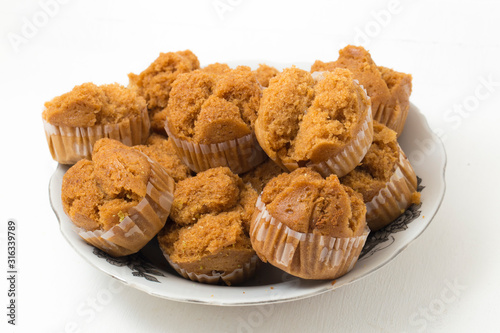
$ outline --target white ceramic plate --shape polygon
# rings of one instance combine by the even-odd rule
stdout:
[[[446,161],[445,150],[440,140],[430,129],[425,119],[416,106],[411,105],[405,129],[398,141],[408,157],[421,181],[421,204],[409,208],[402,216],[387,227],[370,235],[363,250],[362,256],[351,272],[333,281],[317,281],[303,280],[289,275],[267,264],[261,266],[256,277],[242,286],[221,286],[207,285],[187,280],[176,274],[163,257],[155,240],[149,243],[140,253],[122,258],[113,258],[85,243],[76,233],[72,223],[63,210],[61,200],[61,188],[62,178],[68,167],[59,165],[50,180],[49,193],[52,206],[60,224],[61,232],[77,253],[98,269],[130,286],[154,296],[177,301],[218,305],[250,305],[289,301],[312,296],[336,289],[365,277],[391,261],[425,230],[438,210],[445,193],[445,183],[444,176]]]

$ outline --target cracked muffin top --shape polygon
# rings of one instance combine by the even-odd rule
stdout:
[[[158,236],[159,243],[164,252],[169,255],[171,260],[198,274],[210,274],[212,270],[223,271],[231,271],[247,263],[254,254],[248,234],[250,221],[257,198],[257,193],[249,184],[245,185],[239,177],[231,172],[228,167],[218,167],[201,172],[194,176],[178,183],[176,188],[170,217],[174,222],[164,228]]]
[[[239,65],[236,69],[224,70],[213,68],[211,70],[203,69],[180,75],[173,85],[166,113],[170,133],[180,139],[202,144],[218,143],[239,138],[252,133],[259,106],[261,94],[261,88],[250,68]]]
[[[271,80],[268,88],[264,90],[255,128],[257,138],[261,146],[271,158],[280,165],[295,162],[300,166],[309,161],[317,162],[325,160],[334,155],[351,139],[360,131],[361,126],[370,106],[370,101],[363,89],[357,84],[349,70],[343,69],[336,69],[331,72],[326,72],[316,79],[307,71],[292,67],[286,69]]]
[[[241,177],[245,184],[249,183],[260,195],[265,185],[273,178],[284,172],[286,172],[274,162],[270,159],[251,170],[245,173]]]
[[[129,87],[135,91],[146,100],[148,109],[150,111],[151,125],[152,129],[163,134],[164,130],[165,113],[161,111],[167,106],[173,83],[180,74],[187,73],[199,68],[199,62],[195,54],[189,50],[175,52],[161,53],[157,59],[150,64],[146,69],[139,74],[129,73]]]
[[[331,71],[336,68],[345,68],[350,70],[354,76],[365,89],[372,102],[372,107],[375,113],[381,107],[393,107],[397,101],[407,104],[411,93],[411,82],[412,78],[410,74],[401,73],[385,67],[376,65],[368,51],[360,46],[355,46],[349,45],[339,51],[339,56],[337,60],[332,62],[323,62],[318,60],[311,66],[311,72],[322,71]]]
[[[90,231],[99,229],[106,231],[123,220],[128,214],[129,209],[137,205],[147,193],[147,185],[152,172],[150,164],[146,156],[138,151],[131,149],[117,141],[109,139],[100,139],[94,146],[92,161],[84,159],[79,161],[67,171],[63,177],[62,190],[62,201],[64,210],[77,227]]]
[[[293,230],[302,233],[314,233],[326,236],[337,237],[352,237],[361,235],[365,229],[366,223],[365,217],[366,208],[361,196],[350,188],[341,184],[336,175],[331,175],[325,179],[318,173],[308,168],[299,168],[290,173],[284,173],[272,179],[265,187],[260,197],[270,215]]]
[[[189,225],[193,224],[206,215],[218,215],[222,213],[236,212],[244,229],[248,231],[250,220],[257,198],[257,194],[250,184],[244,184],[239,176],[231,172],[229,168],[225,167],[217,167],[199,173],[195,176],[184,180],[177,183],[170,217],[176,223],[180,225]]]
[[[45,103],[45,109],[42,114],[43,119],[53,125],[59,126],[82,127],[88,127],[100,124],[115,124],[132,116],[138,116],[145,110],[146,106],[145,100],[133,91],[116,83],[97,86],[93,83],[88,82],[74,87],[71,91],[56,97]]]
[[[276,76],[279,72],[277,69],[271,66],[264,64],[259,64],[258,68],[254,70],[254,73],[262,87],[268,87],[270,79],[271,79]]]
[[[369,202],[385,187],[395,171],[399,157],[400,151],[397,140],[397,133],[384,125],[374,121],[374,137],[373,142],[364,158],[358,166],[352,171],[340,179],[341,183],[352,188],[363,196],[364,202]],[[420,203],[420,193],[414,192],[411,199],[412,203]]]

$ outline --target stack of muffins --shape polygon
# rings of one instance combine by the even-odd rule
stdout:
[[[71,166],[63,177],[62,200],[65,212],[74,223],[76,232],[87,242],[114,256],[123,256],[138,252],[155,237],[168,263],[183,277],[203,283],[234,285],[242,283],[257,274],[260,262],[266,262],[292,275],[306,279],[334,279],[350,271],[356,263],[370,230],[377,230],[391,223],[412,204],[420,201],[415,173],[397,141],[404,127],[410,104],[411,76],[375,64],[363,47],[348,46],[340,51],[338,60],[327,63],[316,61],[309,71],[293,67],[278,70],[262,63],[255,71],[245,66],[230,68],[227,64],[215,63],[201,68],[197,57],[190,51],[162,53],[149,67],[139,74],[129,74],[129,87],[113,84],[99,86],[87,82],[46,103],[42,116],[48,144],[54,161]]]

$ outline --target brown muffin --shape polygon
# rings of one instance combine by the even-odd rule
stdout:
[[[268,87],[270,79],[276,76],[279,72],[276,68],[272,67],[265,64],[259,64],[259,67],[253,71],[258,81],[261,85],[263,87]]]
[[[280,174],[286,172],[274,162],[269,159],[268,160],[250,171],[240,176],[245,184],[249,183],[257,192],[257,193],[261,193],[266,184],[272,179]]]
[[[165,227],[158,237],[159,244],[169,262],[182,276],[196,281],[208,283],[217,283],[222,281],[228,285],[242,282],[253,275],[258,261],[253,250],[248,236],[249,222],[255,206],[257,194],[249,185],[245,185],[239,177],[231,172],[227,167],[219,167],[199,173],[195,176],[179,182],[175,192],[171,216],[173,223]]]
[[[354,266],[368,234],[365,218],[366,209],[360,195],[350,188],[341,184],[336,175],[331,175],[325,179],[318,173],[308,168],[299,168],[289,174],[281,174],[270,181],[265,187],[258,201],[251,222],[250,235],[253,247],[261,259],[293,275],[308,279],[333,279],[346,273]]]
[[[326,176],[332,173],[341,176],[350,171],[360,162],[372,141],[372,123],[369,99],[363,89],[357,84],[349,71],[344,69],[337,69],[314,79],[309,72],[293,67],[286,69],[271,80],[269,87],[264,91],[255,127],[256,136],[261,146],[270,158],[283,168],[291,171],[301,166],[309,166]]]
[[[223,74],[231,70],[230,66],[224,63],[220,63],[216,62],[208,65],[200,69],[201,71],[214,74],[219,75]]]
[[[128,147],[115,140],[107,139],[100,139],[95,145],[92,160],[81,160],[69,169],[63,177],[62,190],[62,201],[64,210],[78,229],[79,235],[87,242],[114,256],[122,256],[137,252],[148,242],[152,239],[165,224],[173,198],[174,182],[161,166],[138,151]]]
[[[129,73],[129,87],[137,91],[140,96],[143,96],[147,103],[152,128],[155,132],[164,133],[165,112],[162,112],[167,105],[172,85],[178,75],[192,71],[199,68],[199,62],[195,54],[188,50],[175,52],[160,53],[159,57],[147,68],[139,74]]]
[[[199,70],[186,74],[180,75],[173,85],[166,113],[167,120],[165,126],[168,135],[173,138],[176,145],[178,154],[193,171],[197,172],[220,166],[228,166],[233,172],[241,173],[249,170],[263,161],[265,156],[253,135],[253,128],[257,115],[261,93],[261,88],[249,67],[240,66],[235,69],[229,70]]]
[[[150,158],[159,163],[172,178],[177,182],[185,179],[191,176],[191,171],[182,161],[177,154],[172,139],[159,134],[153,133],[148,139],[145,145],[137,145],[132,148],[139,150]]]
[[[420,200],[420,195],[417,191],[417,179],[414,171],[398,143],[396,132],[377,122],[374,122],[374,138],[373,143],[359,166],[341,179],[341,183],[346,185],[361,193],[367,206],[367,223],[371,230],[377,230],[387,225],[399,216],[413,203],[418,204]]]
[[[83,158],[90,159],[93,145],[96,141],[102,138],[111,138],[119,140],[128,145],[140,144],[144,142],[149,134],[149,120],[147,114],[145,100],[133,91],[118,84],[110,84],[98,86],[92,83],[85,83],[75,87],[69,92],[57,97],[45,103],[45,108],[42,114],[47,140],[53,159],[64,164],[73,164]]]
[[[383,124],[396,131],[399,136],[402,132],[409,108],[410,104],[409,99],[411,92],[411,83],[412,77],[408,74],[396,72],[392,70],[375,64],[369,52],[362,47],[349,45],[339,51],[339,56],[336,61],[324,63],[318,60],[311,66],[311,72],[326,71],[331,71],[336,68],[345,68],[350,70],[358,81],[366,90],[371,99],[372,103],[373,118]]]

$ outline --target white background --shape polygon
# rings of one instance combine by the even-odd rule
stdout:
[[[497,240],[500,234],[500,222],[497,212],[499,198],[500,82],[499,1],[457,1],[259,1],[253,0],[139,1],[28,0],[0,1],[0,23],[1,178],[0,195],[0,332],[160,332],[424,332],[500,332],[500,247]],[[161,52],[191,49],[204,65],[214,62],[261,60],[265,62],[307,62],[336,60],[339,48],[348,43],[363,44],[378,64],[413,74],[413,93],[410,99],[426,116],[432,128],[441,134],[448,156],[446,177],[447,193],[440,210],[426,231],[392,262],[363,280],[323,295],[269,307],[220,307],[179,303],[156,298],[131,288],[118,285],[113,279],[92,267],[74,252],[61,235],[48,200],[48,181],[56,166],[49,153],[43,132],[41,113],[44,102],[84,82],[128,84],[127,73],[143,71]],[[6,226],[9,217],[17,220],[18,266],[17,326],[7,325]],[[114,291],[104,303],[95,302],[107,290]]]

